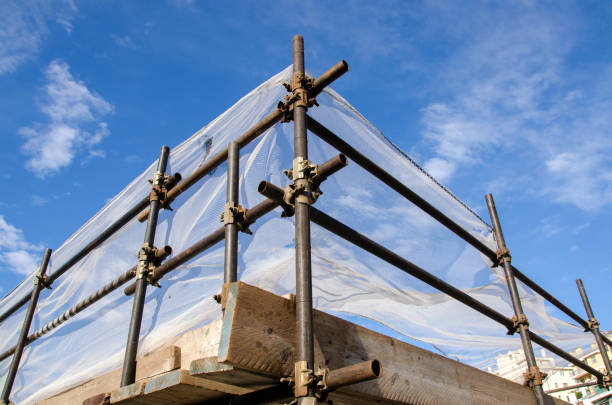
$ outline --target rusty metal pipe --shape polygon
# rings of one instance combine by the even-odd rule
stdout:
[[[280,188],[272,183],[265,181],[261,181],[258,186],[258,192],[269,199],[283,205],[285,204],[284,200],[285,194],[285,190]]]
[[[595,385],[599,385],[597,381],[590,381],[592,382],[587,382],[579,384],[571,385],[569,386],[552,389],[545,392],[548,394],[564,391],[571,390],[579,388],[587,387]]]
[[[313,188],[315,189],[324,181],[330,176],[348,165],[348,160],[344,154],[339,154],[322,164],[318,167],[316,176],[313,179]]]
[[[323,89],[347,72],[348,72],[349,68],[348,63],[344,60],[343,59],[318,78],[314,82],[312,87],[310,91],[310,96],[314,97],[324,90]]]
[[[147,290],[149,265],[154,258],[150,257],[148,253],[143,256],[144,249],[152,249],[154,245],[159,212],[161,208],[161,203],[159,198],[151,199],[149,210],[149,215],[143,243],[139,256],[139,260],[136,285],[131,318],[130,322],[123,366],[121,382],[120,386],[123,387],[134,383],[136,374],[136,360],[141,326]],[[157,170],[152,183],[153,191],[163,186],[170,151],[168,146],[162,146],[159,157]]]
[[[514,312],[517,321],[519,333],[529,373],[534,370],[539,373],[539,367],[538,367],[529,333],[527,317],[524,313],[519,293],[511,266],[511,261],[510,254],[507,248],[492,194],[486,194],[486,201],[489,213],[491,218],[493,229],[499,252],[498,259],[503,267],[508,288],[511,299]],[[539,405],[545,405],[546,401],[544,392],[542,386],[542,382],[534,379],[532,387]]]
[[[297,405],[301,405],[305,401],[311,401],[314,397],[314,389],[311,384],[302,383],[297,377],[298,370],[312,370],[314,366],[314,333],[312,289],[310,228],[310,182],[303,176],[298,178],[298,173],[294,173],[294,184],[297,190],[294,204],[295,216],[295,244],[296,302],[296,373],[295,394]],[[308,157],[306,118],[307,104],[302,101],[293,104],[294,144],[294,171],[296,167],[296,161],[302,160],[307,161]],[[295,35],[292,42],[293,52],[293,66],[292,89],[295,95],[304,91],[303,84],[300,79],[305,75],[304,50],[304,43],[302,35]]]
[[[382,375],[382,364],[377,360],[371,360],[341,368],[329,371],[325,380],[325,383],[329,390],[334,390],[341,387],[378,378]]]
[[[229,222],[224,217],[225,225],[225,243],[224,266],[224,283],[233,282],[237,281],[238,229],[236,220]],[[226,206],[237,208],[239,200],[239,145],[235,142],[231,142],[228,147],[228,165],[227,178],[226,201]],[[225,209],[224,215],[230,215],[229,209]]]
[[[609,376],[612,376],[612,365],[607,351],[604,343],[602,337],[599,327],[599,323],[595,317],[583,284],[581,279],[577,279],[576,281],[578,289],[586,311],[589,322],[590,330],[594,336],[605,366]]]
[[[170,190],[183,179],[181,174],[177,172],[169,176],[169,177],[166,184],[166,188],[169,190]]]

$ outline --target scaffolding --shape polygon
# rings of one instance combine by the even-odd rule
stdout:
[[[543,391],[542,381],[546,376],[538,369],[532,346],[533,342],[591,374],[600,387],[612,387],[612,368],[604,345],[612,345],[611,341],[601,333],[581,281],[577,280],[579,291],[585,307],[587,319],[581,317],[512,265],[510,252],[506,245],[493,197],[488,193],[486,200],[498,249],[492,250],[456,222],[330,130],[307,114],[308,109],[317,105],[316,97],[329,85],[348,71],[348,63],[341,61],[315,80],[305,74],[303,38],[298,35],[293,38],[293,76],[286,86],[288,93],[275,110],[184,179],[179,173],[166,174],[169,152],[168,146],[162,147],[155,176],[151,181],[151,192],[54,272],[46,276],[51,250],[46,250],[31,293],[26,295],[0,316],[1,323],[28,303],[26,314],[16,345],[0,355],[0,361],[14,355],[5,382],[0,403],[8,403],[24,347],[41,338],[118,288],[135,279],[123,292],[133,296],[133,306],[121,377],[120,387],[130,387],[136,383],[137,355],[147,285],[155,285],[168,273],[220,242],[225,240],[224,278],[223,293],[216,297],[224,309],[232,287],[238,283],[238,232],[250,233],[249,226],[278,207],[282,207],[283,217],[295,216],[296,283],[295,288],[295,360],[292,373],[285,375],[280,383],[246,393],[230,395],[225,401],[232,404],[269,402],[275,400],[292,400],[299,405],[312,405],[327,399],[329,393],[344,386],[379,377],[384,365],[375,359],[333,370],[315,369],[314,324],[312,288],[310,228],[312,222],[506,327],[509,335],[519,333],[527,365],[524,382],[532,389],[538,405],[545,405],[549,399]],[[504,315],[326,213],[313,206],[321,194],[319,187],[327,178],[350,163],[356,164],[447,228],[503,269],[514,312],[512,318]],[[136,265],[34,333],[29,334],[32,320],[40,293],[135,217],[142,222],[147,221],[146,232]],[[224,225],[174,256],[170,245],[158,248],[154,245],[159,210],[170,209],[174,200],[227,160],[228,166],[226,202],[221,218]],[[284,172],[292,183],[283,188],[264,180],[258,186],[258,192],[267,198],[256,206],[245,208],[239,204],[240,150],[278,122],[294,122],[293,166]],[[519,280],[579,324],[592,333],[604,360],[606,372],[597,370],[530,330],[528,320],[523,310],[515,279]],[[341,153],[320,164],[312,163],[308,157],[308,130]],[[94,401],[111,401],[107,392],[97,397]]]

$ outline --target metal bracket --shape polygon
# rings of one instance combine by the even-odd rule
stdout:
[[[532,388],[537,385],[543,385],[543,380],[547,377],[547,373],[542,373],[537,366],[533,366],[528,369],[524,374],[524,386],[528,386]]]
[[[236,224],[238,230],[242,232],[247,234],[252,235],[252,231],[249,229],[248,224],[247,218],[248,210],[240,205],[233,202],[226,202],[223,213],[221,213],[220,217],[220,221],[224,223],[224,225],[232,224]]]
[[[52,289],[51,284],[47,275],[42,276],[37,274],[34,279],[34,285],[37,286],[39,285],[47,289]]]
[[[529,327],[529,323],[525,314],[523,313],[521,314],[520,314],[518,319],[516,316],[512,316],[511,321],[512,319],[513,325],[512,329],[509,328],[507,334],[510,335],[520,332],[520,325],[523,325],[527,330]]]
[[[310,385],[316,382],[316,378],[312,370],[307,367],[307,361],[299,361],[295,363],[294,368],[295,372],[294,376],[294,387],[295,397],[298,398],[308,396],[308,389]]]
[[[292,168],[288,170],[283,170],[283,172],[290,180],[295,181],[299,179],[310,179],[316,176],[318,169],[318,165],[314,164],[308,160],[302,157],[294,158]]]
[[[292,114],[294,106],[301,106],[306,108],[310,108],[314,105],[318,106],[319,105],[315,97],[310,97],[310,90],[312,89],[314,82],[314,78],[309,77],[299,72],[294,72],[291,79],[291,83],[283,83],[283,87],[290,93],[285,96],[284,101],[278,103],[277,108],[284,114],[280,122],[290,122],[293,118]]]
[[[587,320],[587,322],[588,328],[584,330],[587,331],[592,331],[595,329],[599,329],[599,327],[600,323],[595,319],[597,318],[591,318]]]
[[[612,375],[609,374],[607,369],[602,371],[603,376],[601,380],[599,381],[598,382],[601,388],[607,388],[612,387]]]
[[[293,160],[293,165],[291,169],[287,170],[283,170],[283,172],[293,183],[286,188],[285,197],[285,201],[290,205],[294,205],[296,201],[308,204],[313,204],[320,195],[322,194],[317,185],[315,192],[311,192],[313,185],[312,179],[316,177],[318,172],[318,165],[314,164],[308,160],[301,157],[298,157]],[[291,215],[283,215],[287,217]]]
[[[137,278],[140,279],[144,277],[148,277],[150,271],[149,268],[149,263],[152,251],[152,247],[147,243],[143,243],[138,253]]]
[[[505,248],[501,248],[496,251],[497,261],[496,265],[499,266],[503,265],[504,261],[510,263],[511,261],[511,255],[508,249],[504,247]]]
[[[138,279],[145,278],[147,279],[148,283],[156,287],[160,287],[157,281],[152,279],[153,272],[169,255],[172,250],[167,247],[161,250],[151,246],[144,242],[138,254],[138,262],[136,275]]]
[[[168,193],[172,187],[176,184],[174,177],[167,174],[162,173],[158,171],[155,175],[153,179],[148,181],[153,185],[151,191],[149,195],[149,201],[159,201],[161,208],[166,209],[172,211],[170,204],[172,201],[167,197]]]
[[[315,372],[316,384],[315,396],[320,403],[326,401],[329,393],[329,388],[327,382],[327,378],[330,371],[327,367],[323,368],[318,368],[317,372]]]

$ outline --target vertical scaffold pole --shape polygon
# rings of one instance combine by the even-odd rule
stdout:
[[[513,318],[517,331],[519,332],[528,368],[526,375],[526,379],[534,390],[538,405],[545,405],[545,396],[542,385],[543,377],[537,364],[529,334],[527,318],[523,311],[517,286],[511,266],[511,256],[506,246],[498,216],[492,195],[487,193],[486,198],[487,205],[491,219],[494,233],[498,248],[497,254],[498,258],[498,264],[503,265],[508,288],[510,294],[515,315]]]
[[[294,133],[294,144],[293,179],[296,187],[295,210],[296,281],[296,317],[297,347],[295,369],[295,395],[299,405],[314,403],[314,389],[310,381],[313,374],[314,360],[312,290],[311,267],[310,219],[310,184],[303,168],[307,166],[308,158],[306,120],[308,93],[305,87],[304,45],[302,35],[296,35],[293,39],[293,71],[291,89],[298,98],[294,105],[293,111]]]
[[[160,191],[164,185],[165,179],[165,173],[167,165],[169,153],[169,149],[166,145],[161,148],[157,171],[152,183],[152,190],[150,200],[150,210],[143,244],[139,253],[139,260],[137,270],[137,278],[133,304],[132,314],[130,323],[121,380],[121,387],[135,383],[136,369],[136,359],[147,285],[148,281],[149,266],[153,258],[154,252],[154,243],[159,211],[161,206],[160,199]]]
[[[596,319],[593,312],[587,295],[581,279],[577,279],[576,281],[579,291],[582,300],[587,314],[589,329],[593,334],[602,357],[607,372],[604,378],[608,381],[603,381],[607,386],[611,381],[610,379],[612,375],[612,366],[604,343],[601,334],[599,327],[599,323]]]
[[[13,358],[8,371],[0,400],[0,403],[6,404],[10,403],[10,395],[21,359],[33,318],[41,290],[47,286],[47,282],[45,276],[52,250],[47,248],[44,253],[42,261],[38,272],[34,279],[34,285],[20,334],[18,339]]]
[[[228,147],[228,162],[226,202],[223,219],[225,226],[225,246],[224,269],[224,283],[233,282],[237,282],[237,266],[238,232],[236,220],[236,216],[238,207],[239,193],[239,146],[237,142],[231,142]]]

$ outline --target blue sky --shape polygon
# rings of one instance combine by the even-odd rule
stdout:
[[[352,70],[332,86],[371,122],[441,182],[488,220],[483,195],[493,192],[514,264],[580,314],[584,314],[574,280],[582,277],[602,327],[612,329],[612,315],[609,303],[612,269],[609,258],[612,196],[612,50],[609,39],[612,35],[612,4],[593,2],[401,2],[295,2],[101,1],[97,2],[3,0],[0,9],[0,175],[5,189],[0,198],[0,294],[6,294],[38,264],[44,247],[56,248],[157,157],[161,144],[177,145],[267,78],[291,63],[291,37],[298,32],[305,37],[307,69],[317,76],[340,59],[347,59]]]

